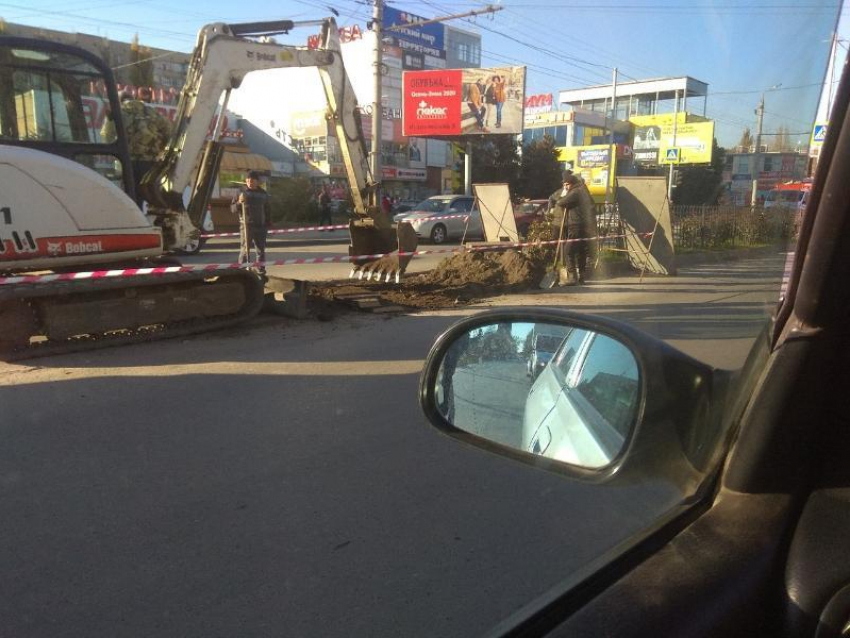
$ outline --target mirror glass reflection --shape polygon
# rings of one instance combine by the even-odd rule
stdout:
[[[457,337],[446,352],[437,375],[435,392],[439,411],[455,427],[489,440],[527,452],[586,468],[605,467],[620,453],[634,425],[640,402],[639,368],[635,357],[626,345],[607,335],[576,326],[552,323],[524,323],[496,323],[477,327]]]

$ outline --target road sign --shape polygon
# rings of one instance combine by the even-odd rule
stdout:
[[[681,149],[677,147],[671,147],[667,148],[664,159],[664,163],[679,163],[681,155],[680,152]]]
[[[824,143],[827,129],[827,124],[819,124],[815,125],[812,138],[814,143]]]

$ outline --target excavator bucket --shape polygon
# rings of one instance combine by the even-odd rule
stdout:
[[[351,220],[349,227],[351,242],[349,253],[353,259],[350,277],[366,278],[367,280],[384,281],[388,282],[394,279],[397,283],[406,269],[418,244],[418,239],[411,225],[406,222],[381,227],[370,218]],[[373,255],[384,255],[369,259]]]

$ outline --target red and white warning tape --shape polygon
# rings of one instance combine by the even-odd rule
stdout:
[[[0,285],[31,284],[65,281],[86,280],[121,277],[152,276],[177,273],[198,272],[210,272],[260,266],[266,267],[331,263],[355,263],[363,261],[373,261],[387,256],[412,257],[437,254],[495,251],[517,248],[553,245],[560,243],[572,243],[625,237],[625,235],[610,235],[601,237],[510,243],[501,243],[497,245],[423,250],[408,252],[396,252],[366,255],[305,258],[296,258],[244,264],[232,263],[206,264],[119,269],[38,275],[0,276]],[[642,233],[640,237],[649,237],[653,233]]]
[[[316,226],[277,229],[269,229],[267,233],[270,235],[316,231],[348,230],[348,224],[340,224],[336,225]],[[205,233],[200,236],[203,238],[237,237],[240,236],[240,232],[228,232],[226,233]]]
[[[313,226],[279,229],[269,229],[267,234],[272,235],[295,233],[321,231],[348,230],[349,224],[338,224],[336,225]],[[200,234],[202,238],[240,237],[240,232],[229,232],[225,233],[208,233]],[[456,219],[460,218],[465,219],[469,217],[469,214],[421,218],[410,221],[422,222],[438,218],[442,220],[447,219]]]

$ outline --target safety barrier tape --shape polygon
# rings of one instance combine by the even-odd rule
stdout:
[[[549,246],[558,244],[621,238],[627,235],[609,235],[585,238],[509,243],[494,245],[409,251],[404,252],[400,251],[367,255],[298,258],[241,264],[237,263],[228,263],[117,269],[82,272],[58,273],[39,275],[0,276],[0,285],[30,284],[123,277],[152,276],[177,273],[200,272],[210,272],[243,268],[316,264],[331,263],[354,263],[362,261],[373,261],[387,256],[410,257],[438,254],[496,251],[515,248]],[[653,233],[640,233],[640,237],[650,237]]]
[[[346,230],[349,228],[348,224],[340,224],[336,225],[314,226],[279,229],[269,229],[267,233],[270,235],[316,231]],[[202,238],[240,237],[240,232],[228,232],[226,233],[207,233],[201,234]]]
[[[268,229],[267,234],[272,235],[293,233],[322,231],[345,230],[349,228],[349,224],[300,227],[278,229]],[[411,221],[422,222],[437,219],[445,220],[446,219],[466,219],[470,215],[450,215],[448,216],[438,216],[423,218],[419,218]],[[204,233],[200,235],[203,239],[211,238],[234,237],[240,237],[240,232],[229,232],[225,233]]]

